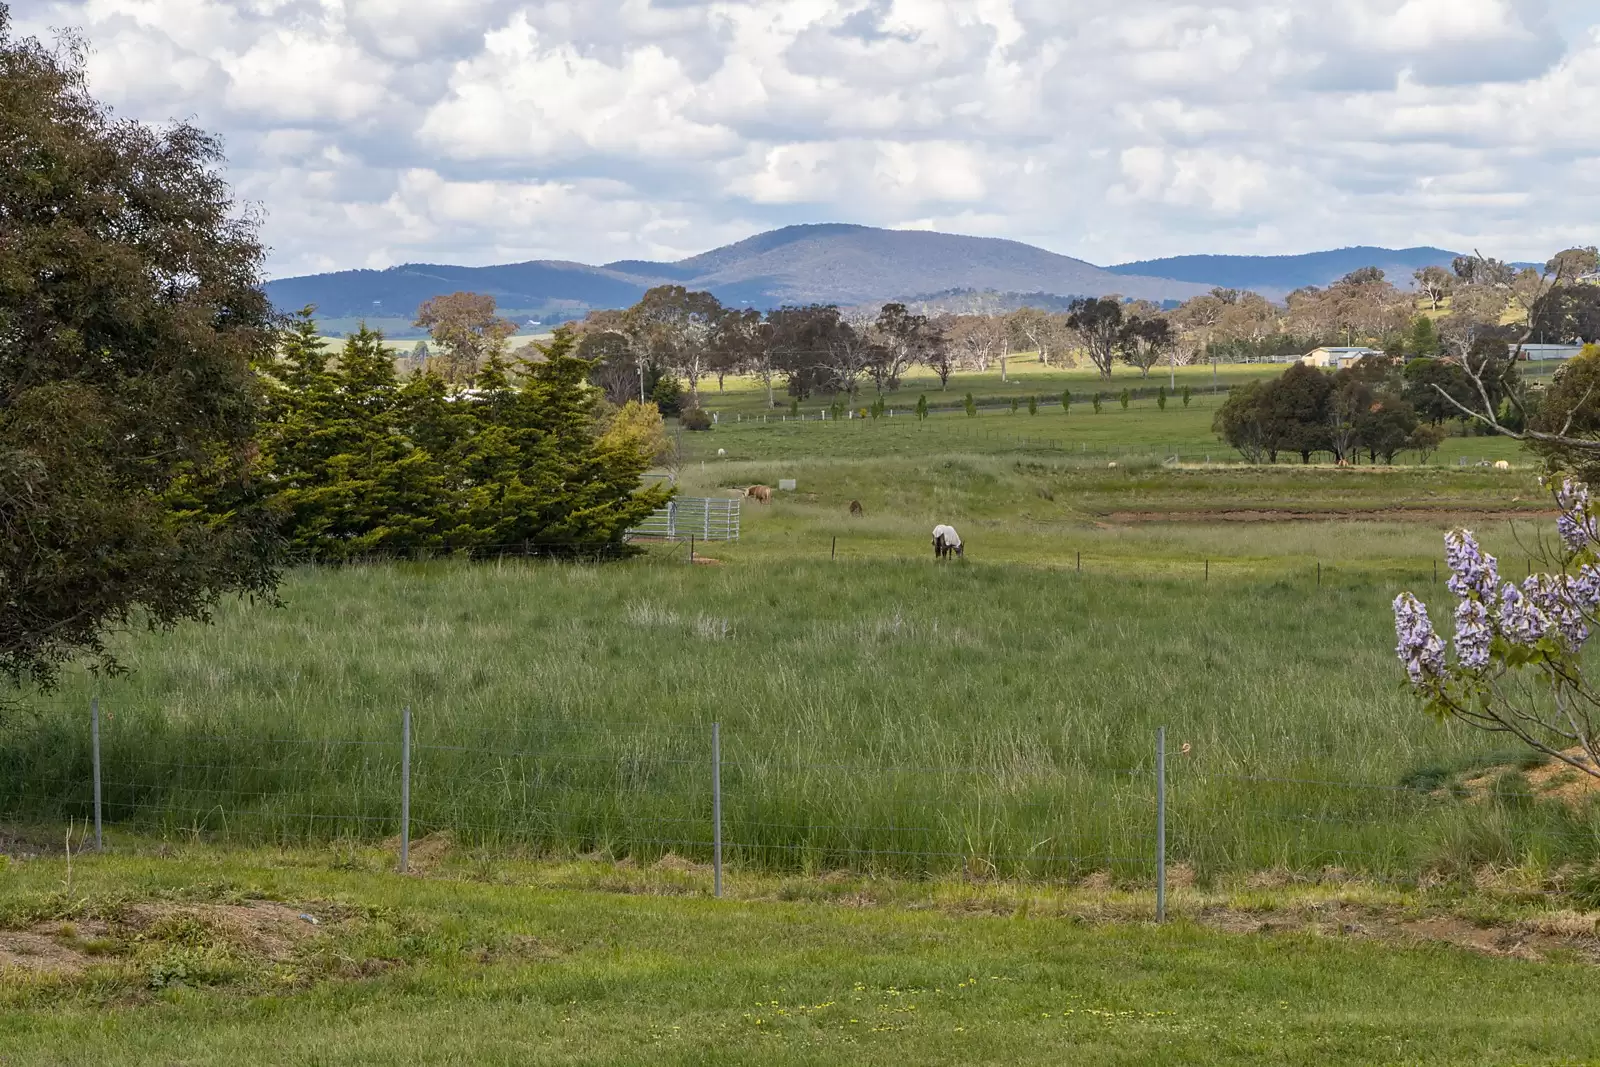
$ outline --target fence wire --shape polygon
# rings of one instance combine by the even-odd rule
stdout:
[[[711,725],[562,724],[459,744],[405,737],[327,738],[164,732],[158,738],[103,720],[95,734],[86,720],[82,740],[50,762],[0,777],[0,818],[19,823],[94,818],[130,832],[159,832],[200,840],[296,842],[409,840],[432,833],[543,854],[600,855],[652,863],[671,853],[695,863],[774,871],[852,870],[910,875],[967,874],[1062,880],[1101,870],[1144,884],[1178,863],[1203,871],[1340,871],[1377,881],[1410,882],[1467,854],[1491,861],[1535,854],[1549,860],[1591,863],[1600,855],[1600,815],[1593,808],[1529,803],[1526,798],[1464,797],[1449,788],[1213,768],[1186,761],[1172,767],[1155,748],[1143,766],[1097,766],[1075,760],[1070,747],[1042,748],[1029,760],[975,753],[959,764],[783,751],[784,733],[723,729],[714,749]]]

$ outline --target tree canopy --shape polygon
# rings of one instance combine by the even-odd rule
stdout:
[[[268,358],[275,340],[269,305],[260,287],[261,250],[254,220],[237,212],[217,169],[222,157],[216,141],[187,122],[156,129],[113,117],[86,89],[82,50],[11,37],[6,7],[0,8],[0,311],[0,572],[0,671],[14,683],[50,684],[64,661],[82,655],[111,670],[118,667],[104,640],[109,630],[139,624],[162,628],[204,617],[221,596],[239,592],[270,596],[276,585],[275,532],[254,474],[260,391],[252,366]]]
[[[264,464],[284,536],[298,559],[339,560],[381,553],[451,552],[478,555],[539,547],[558,553],[595,551],[620,542],[623,532],[668,499],[666,487],[639,489],[640,476],[662,452],[659,412],[632,411],[603,425],[595,408],[599,398],[587,380],[594,366],[577,355],[578,344],[569,330],[561,329],[535,360],[511,360],[494,349],[465,388],[456,388],[431,369],[399,381],[381,335],[363,327],[347,339],[336,360],[327,357],[308,312],[302,314],[270,375],[272,405],[262,436]]]
[[[1396,455],[1407,448],[1428,451],[1437,446],[1438,436],[1420,430],[1416,411],[1402,392],[1401,380],[1392,361],[1375,358],[1330,373],[1296,362],[1278,379],[1256,380],[1233,388],[1214,416],[1213,430],[1249,462],[1276,462],[1280,453],[1298,454],[1305,463],[1316,453],[1327,452],[1338,462],[1355,462],[1364,452],[1370,461],[1392,463]]]

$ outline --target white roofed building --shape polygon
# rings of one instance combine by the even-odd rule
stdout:
[[[1322,346],[1300,357],[1300,362],[1308,366],[1332,369],[1346,368],[1369,356],[1382,356],[1382,351],[1363,346]]]

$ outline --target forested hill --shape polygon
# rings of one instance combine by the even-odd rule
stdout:
[[[1448,268],[1458,253],[1432,247],[1396,249],[1368,246],[1351,247],[1297,255],[1259,256],[1233,255],[1190,255],[1117,264],[1105,269],[1119,275],[1153,275],[1229,288],[1250,289],[1275,298],[1307,285],[1324,286],[1361,267],[1378,266],[1394,284],[1406,288],[1415,270],[1432,264]]]
[[[1182,300],[1217,286],[1254,289],[1274,299],[1307,284],[1324,285],[1361,266],[1381,266],[1395,283],[1404,286],[1416,268],[1433,263],[1448,266],[1455,253],[1435,248],[1393,249],[1357,247],[1292,256],[1197,255],[1127,263],[1105,268],[1016,241],[909,230],[890,230],[843,224],[786,226],[676,262],[624,260],[598,266],[555,259],[476,267],[412,263],[383,270],[358,270],[280,279],[266,285],[274,305],[287,312],[314,304],[320,320],[338,332],[363,319],[404,335],[419,303],[433,296],[459,291],[487,292],[507,315],[547,322],[579,317],[589,309],[629,307],[650,287],[672,283],[712,292],[727,305],[770,308],[788,304],[867,304],[953,291],[1035,294],[1059,302],[1074,296],[1118,294],[1158,301]]]
[[[957,288],[1048,293],[1060,296],[1120,294],[1157,300],[1183,299],[1206,290],[1202,283],[1112,274],[1086,262],[1013,241],[918,231],[900,231],[848,225],[789,226],[673,263],[621,261],[599,266],[553,260],[480,267],[409,264],[381,271],[360,270],[282,279],[268,283],[267,292],[279,309],[295,310],[312,303],[323,320],[351,318],[398,319],[411,315],[419,303],[431,296],[462,290],[490,293],[503,310],[537,316],[570,316],[591,307],[626,307],[655,284],[680,284],[713,292],[727,305],[768,308],[789,304],[828,303],[847,305],[885,301]]]

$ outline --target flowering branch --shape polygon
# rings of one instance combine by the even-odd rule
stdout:
[[[1587,488],[1569,479],[1552,489],[1560,512],[1561,570],[1531,574],[1520,584],[1501,580],[1495,558],[1483,551],[1470,531],[1455,530],[1446,535],[1446,556],[1451,575],[1446,587],[1456,597],[1452,659],[1432,624],[1425,604],[1407,591],[1393,601],[1399,655],[1411,686],[1437,718],[1454,718],[1481,730],[1510,733],[1534,749],[1600,779],[1600,740],[1593,717],[1600,711],[1600,695],[1587,684],[1580,659],[1600,613],[1600,516]]]

